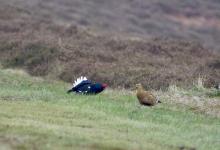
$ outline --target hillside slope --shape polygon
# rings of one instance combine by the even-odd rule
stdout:
[[[217,150],[220,146],[218,139],[220,134],[219,117],[219,109],[213,114],[209,114],[209,109],[201,111],[197,110],[203,102],[203,95],[208,91],[185,91],[184,96],[188,95],[187,101],[195,102],[194,98],[197,97],[196,102],[201,102],[199,106],[183,104],[182,98],[177,95],[182,93],[176,91],[168,96],[170,92],[158,95],[163,103],[152,108],[139,107],[135,97],[130,91],[114,91],[108,90],[100,95],[94,96],[83,96],[71,94],[66,94],[66,91],[70,85],[60,82],[31,77],[22,71],[18,70],[4,70],[0,69],[0,149],[8,150],[15,149],[33,149],[37,150],[46,149],[77,149],[81,150],[86,149],[103,150],[101,149],[114,150],[128,150],[132,149],[147,150],[178,150],[182,149]],[[212,98],[208,102],[218,102],[212,106],[219,107],[219,100]]]
[[[79,76],[83,75],[95,81],[106,82],[112,87],[117,87],[132,88],[137,83],[142,82],[147,88],[162,89],[174,84],[186,86],[190,85],[200,77],[204,79],[207,86],[213,86],[213,84],[220,82],[220,53],[214,52],[207,49],[197,42],[188,40],[176,40],[168,38],[148,38],[148,39],[133,37],[126,37],[107,34],[103,35],[98,32],[73,25],[58,25],[48,20],[42,20],[26,11],[17,7],[6,5],[0,5],[0,60],[5,67],[21,67],[27,70],[30,74],[40,76],[52,76],[66,81],[71,82]]]
[[[156,89],[165,88],[173,84],[177,84],[186,86],[190,85],[200,77],[204,78],[206,85],[211,86],[220,82],[220,61],[220,57],[219,53],[210,51],[195,41],[167,39],[163,38],[149,38],[127,37],[107,34],[103,35],[95,31],[72,25],[58,25],[48,20],[42,20],[33,16],[23,9],[6,5],[1,5],[0,8],[0,60],[5,67],[20,67],[25,68],[31,75],[47,75],[59,78],[65,81],[71,82],[79,76],[84,75],[93,80],[102,82],[106,82],[112,87],[118,87],[131,88],[137,83],[142,82],[148,88],[152,88]]]
[[[182,39],[195,40],[205,44],[205,46],[213,48],[219,51],[220,49],[219,44],[220,40],[220,2],[216,0],[186,0],[184,1],[176,0],[105,0],[52,0],[0,0],[1,4],[6,3],[23,9],[35,17],[52,21],[61,24],[68,24],[68,23],[92,28],[93,29],[97,29],[98,31],[109,32],[124,34],[137,35],[147,37],[172,37],[178,39]]]

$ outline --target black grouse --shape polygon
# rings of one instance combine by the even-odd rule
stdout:
[[[80,94],[97,94],[102,92],[107,86],[107,84],[95,83],[94,83],[86,78],[87,77],[79,77],[81,78],[77,78],[73,84],[72,88],[66,92],[69,93],[74,92]]]

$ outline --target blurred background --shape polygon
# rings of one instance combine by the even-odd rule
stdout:
[[[197,78],[202,78],[208,88],[220,83],[220,1],[215,0],[146,0],[59,0],[0,0],[0,61],[3,67],[18,67],[26,69],[30,74],[38,76],[47,76],[57,78],[71,83],[75,78],[81,75],[85,75],[94,80],[106,82],[114,87],[120,87],[129,88],[137,82],[143,82],[146,88],[162,89],[167,87],[171,84],[175,84],[187,87],[191,85]]]

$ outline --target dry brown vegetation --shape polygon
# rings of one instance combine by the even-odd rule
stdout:
[[[179,39],[183,38],[189,40],[196,40],[203,43],[206,46],[219,50],[220,34],[219,21],[220,23],[220,2],[217,0],[186,0],[182,1],[178,0],[88,0],[34,0],[0,0],[1,4],[4,3],[10,4],[19,8],[27,12],[33,16],[41,19],[48,20],[48,19],[60,24],[64,24],[68,23],[88,27],[105,32],[123,33],[147,37],[156,36],[171,37]]]
[[[189,90],[189,89],[186,90],[178,87],[174,85],[171,85],[166,92],[157,91],[155,93],[159,99],[164,100],[162,101],[168,102],[181,106],[186,106],[189,110],[194,112],[213,116],[218,117],[220,117],[220,102],[219,100],[220,92],[219,90],[211,89],[208,90],[202,86],[195,85],[192,89]]]
[[[188,40],[177,40],[170,38],[146,38],[124,37],[117,34],[113,35],[107,34],[100,34],[91,29],[87,29],[74,25],[59,25],[50,20],[33,15],[30,11],[5,4],[0,6],[0,60],[5,67],[21,67],[27,69],[30,74],[35,75],[47,75],[56,77],[66,81],[71,82],[77,77],[81,75],[88,76],[90,79],[110,84],[113,87],[120,87],[131,88],[136,83],[141,82],[148,88],[152,88],[156,89],[168,87],[170,84],[174,84],[188,86],[200,76],[205,77],[207,85],[210,86],[219,81],[220,71],[220,57],[219,52],[215,52],[208,50],[196,41]],[[1,14],[8,14],[6,16]]]

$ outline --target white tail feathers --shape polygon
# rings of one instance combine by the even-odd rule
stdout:
[[[83,81],[87,80],[87,78],[82,76],[78,78],[74,81],[73,86],[74,87],[75,87],[81,83]]]

